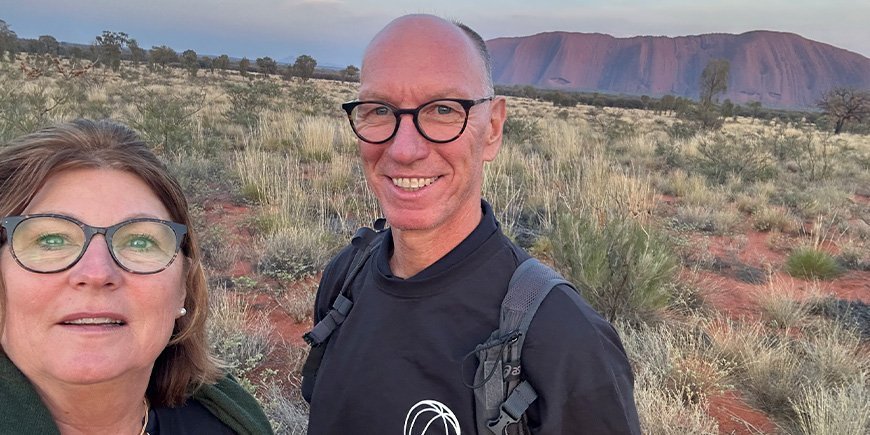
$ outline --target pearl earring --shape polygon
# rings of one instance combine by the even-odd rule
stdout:
[[[186,316],[187,312],[186,308],[182,307],[178,310],[179,316],[180,317]]]

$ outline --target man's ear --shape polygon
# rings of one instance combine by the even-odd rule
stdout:
[[[503,141],[503,128],[506,117],[506,99],[502,96],[497,96],[490,102],[490,126],[484,147],[483,154],[483,160],[488,162],[493,160],[498,153]]]

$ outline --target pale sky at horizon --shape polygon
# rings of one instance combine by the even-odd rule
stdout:
[[[393,18],[408,13],[431,13],[466,23],[486,38],[525,36],[548,31],[595,32],[621,37],[645,35],[681,36],[708,33],[741,33],[753,30],[769,30],[790,32],[870,57],[870,1],[750,0],[661,0],[654,2],[638,0],[463,0],[442,0],[438,2],[412,0],[386,1],[368,0],[140,0],[0,0],[0,16],[19,37],[36,38],[41,35],[51,35],[62,41],[90,44],[103,30],[122,31],[136,39],[143,48],[167,44],[178,52],[191,48],[199,54],[254,58],[268,56],[281,61],[290,61],[300,54],[309,54],[326,66],[359,65],[363,49],[372,36]]]

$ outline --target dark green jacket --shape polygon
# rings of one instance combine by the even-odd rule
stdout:
[[[0,434],[19,434],[58,435],[59,431],[49,411],[45,406],[29,381],[1,351],[0,354]],[[226,425],[241,435],[265,435],[273,433],[269,422],[256,400],[230,377],[224,377],[215,384],[203,386],[192,396]]]

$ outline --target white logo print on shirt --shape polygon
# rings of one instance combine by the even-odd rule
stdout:
[[[432,424],[440,425],[443,424],[445,434],[452,435],[461,435],[461,429],[458,420],[453,412],[446,406],[438,401],[430,400],[422,400],[413,406],[407,414],[404,426],[403,435],[425,435]]]

